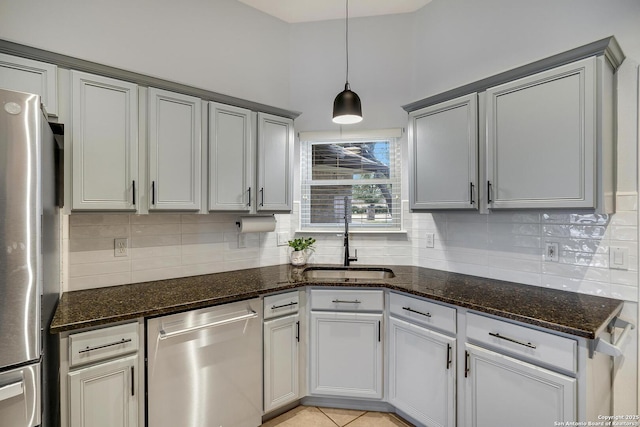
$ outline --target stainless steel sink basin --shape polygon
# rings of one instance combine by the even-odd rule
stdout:
[[[392,270],[384,268],[367,269],[341,268],[321,268],[308,268],[303,271],[305,279],[332,279],[336,280],[345,279],[386,279],[396,277]]]

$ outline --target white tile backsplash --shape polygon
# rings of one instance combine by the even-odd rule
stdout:
[[[617,213],[610,215],[569,212],[497,212],[486,215],[470,212],[410,213],[403,202],[406,233],[390,234],[352,234],[351,250],[358,249],[358,264],[389,265],[412,265],[571,291],[638,301],[638,194],[626,192],[617,197]],[[277,245],[276,233],[249,233],[244,236],[244,247],[238,247],[237,214],[156,214],[144,215],[122,214],[74,214],[69,217],[67,246],[69,251],[65,290],[91,288],[288,263],[289,247]],[[342,262],[343,238],[338,234],[319,234],[314,236],[318,242],[308,262],[336,264]],[[610,245],[629,248],[630,270],[608,269]],[[276,215],[277,225],[276,232],[285,232],[293,239],[298,223],[298,203],[292,215]],[[130,238],[129,258],[114,258],[113,240],[116,236]],[[546,242],[559,243],[560,262],[545,262],[543,254]],[[426,248],[426,233],[434,233],[434,248]]]

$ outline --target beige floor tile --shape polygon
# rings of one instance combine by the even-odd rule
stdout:
[[[350,410],[346,409],[328,408],[322,408],[318,408],[335,423],[340,427],[346,426],[349,423],[361,416],[366,412],[364,411]]]
[[[347,425],[347,427],[408,427],[409,425],[399,419],[392,414],[368,412]]]
[[[262,425],[262,427],[336,427],[336,425],[317,408],[313,407],[299,406],[292,410],[273,419]]]

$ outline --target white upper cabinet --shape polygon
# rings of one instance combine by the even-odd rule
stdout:
[[[249,213],[291,211],[292,207],[292,194],[293,120],[263,113],[257,113],[257,126],[255,119],[256,115],[249,110],[211,102],[209,108],[209,211],[232,211]]]
[[[486,106],[487,155],[487,201],[491,209],[510,208],[595,208],[603,195],[597,193],[598,180],[612,196],[612,159],[607,155],[613,145],[613,136],[608,129],[602,129],[602,120],[612,120],[611,101],[603,99],[612,91],[610,75],[606,82],[598,80],[613,72],[605,69],[602,58],[592,57],[495,87],[487,89]],[[606,158],[608,171],[602,171],[602,161]]]
[[[177,210],[196,211],[200,209],[201,195],[201,99],[194,97],[149,87],[148,96],[148,172],[149,210]]]
[[[138,176],[138,88],[136,84],[76,71],[71,71],[72,88],[73,206],[73,210],[113,210],[136,211],[136,183]]]
[[[465,96],[444,102],[412,112],[409,117],[410,127],[409,141],[410,205],[412,209],[478,209],[477,184],[478,146],[478,127],[477,94],[473,93]]]
[[[293,127],[293,120],[264,113],[258,113],[258,141],[257,148],[258,152],[257,183],[258,190],[257,199],[257,211],[292,211],[292,193],[293,171],[292,167],[294,134]]]
[[[228,211],[251,212],[255,207],[255,145],[254,140],[255,134],[252,130],[252,114],[250,110],[217,103],[209,102],[209,211]]]
[[[4,54],[0,54],[0,87],[6,89],[40,95],[43,104],[48,114],[54,116],[58,116],[57,75],[57,66],[52,64],[41,62],[19,57]]]

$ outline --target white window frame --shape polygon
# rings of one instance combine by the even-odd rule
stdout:
[[[336,135],[336,133],[326,132],[300,133],[300,189],[299,232],[330,233],[341,232],[344,228],[344,222],[312,224],[310,211],[311,191],[312,186],[317,185],[329,186],[333,185],[338,186],[366,184],[390,184],[392,189],[392,204],[391,213],[392,219],[390,223],[376,224],[366,224],[349,221],[349,233],[404,233],[401,191],[402,181],[401,138],[403,129],[386,129],[388,130],[369,131]],[[390,177],[363,180],[353,179],[319,180],[311,180],[312,168],[312,146],[319,144],[346,143],[363,143],[376,141],[389,141],[390,145],[389,159]]]

